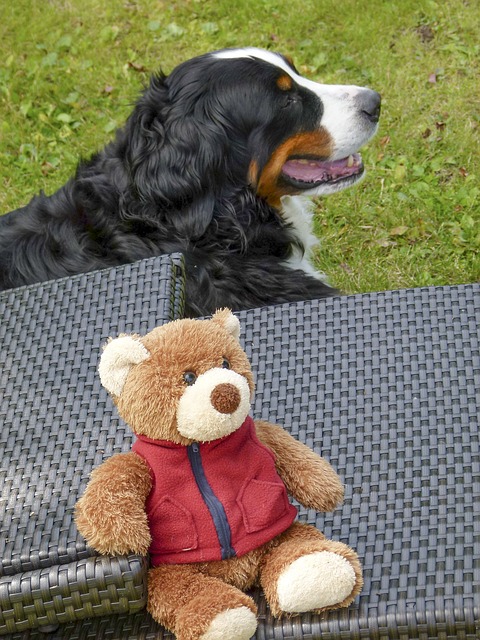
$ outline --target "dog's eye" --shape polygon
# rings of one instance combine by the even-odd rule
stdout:
[[[287,108],[292,106],[298,102],[297,96],[293,94],[288,94],[286,97],[282,106],[282,108]]]
[[[230,364],[228,360],[229,359],[223,358],[222,364],[222,368],[229,369],[230,369]]]
[[[196,381],[197,377],[195,373],[191,371],[188,371],[183,374],[183,379],[185,383],[189,386],[193,385]]]

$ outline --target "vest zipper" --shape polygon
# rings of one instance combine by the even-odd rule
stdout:
[[[187,453],[194,477],[199,490],[212,518],[214,524],[221,549],[222,560],[237,555],[231,545],[231,532],[227,517],[224,508],[222,504],[213,491],[205,475],[200,450],[199,444],[195,442],[187,447]]]

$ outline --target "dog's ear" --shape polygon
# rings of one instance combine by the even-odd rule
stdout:
[[[164,122],[167,116],[169,101],[165,75],[160,73],[151,77],[149,86],[144,90],[126,124],[125,131],[125,155],[131,177],[140,199],[145,200],[149,198],[149,187],[153,190],[158,191],[154,174],[158,161],[158,157],[165,143],[165,137]],[[148,174],[152,174],[152,180],[148,180]]]
[[[126,130],[126,155],[130,174],[138,199],[145,204],[151,204],[176,214],[169,217],[182,235],[194,239],[200,237],[211,222],[215,200],[215,177],[219,175],[225,180],[225,161],[228,137],[224,130],[207,111],[205,88],[197,87],[194,82],[185,83],[183,90],[179,90],[169,76],[157,75],[152,78],[150,84],[141,97],[127,123]]]

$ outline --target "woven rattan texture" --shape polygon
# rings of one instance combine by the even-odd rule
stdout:
[[[261,593],[254,593],[261,614],[257,640],[329,639],[413,639],[472,640],[479,637],[480,623],[479,429],[478,424],[480,377],[478,322],[480,315],[480,286],[476,285],[364,294],[241,312],[242,338],[253,364],[257,385],[253,415],[278,422],[331,461],[347,485],[344,505],[328,516],[300,509],[300,518],[321,527],[327,535],[356,547],[364,567],[365,587],[352,607],[320,617],[305,615],[291,620],[273,621]],[[143,612],[64,625],[52,638],[78,640],[99,638],[151,640],[170,637]],[[35,633],[14,636],[18,639],[40,637]]]
[[[241,314],[257,380],[255,415],[276,420],[331,461],[347,485],[344,505],[329,516],[301,511],[301,518],[316,524],[329,536],[356,547],[364,566],[365,588],[354,607],[330,614],[321,620],[314,616],[280,625],[267,616],[256,638],[355,638],[478,638],[480,629],[480,455],[479,448],[480,360],[479,345],[480,285],[421,289],[347,297],[321,303],[311,303]]]
[[[130,449],[132,433],[121,424],[105,391],[101,388],[96,370],[101,347],[108,337],[123,331],[144,332],[181,314],[183,303],[183,273],[181,256],[175,255],[146,260],[130,265],[3,292],[0,297],[0,634],[34,626],[93,615],[136,610],[144,604],[146,560],[138,558],[95,558],[73,524],[73,508],[87,481],[90,470],[115,452]]]

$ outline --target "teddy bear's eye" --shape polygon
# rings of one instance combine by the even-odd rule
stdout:
[[[222,364],[222,368],[229,369],[230,369],[230,364],[227,358],[223,358]]]
[[[183,379],[185,383],[189,386],[193,385],[196,381],[197,377],[194,372],[190,371],[188,371],[183,374]]]

